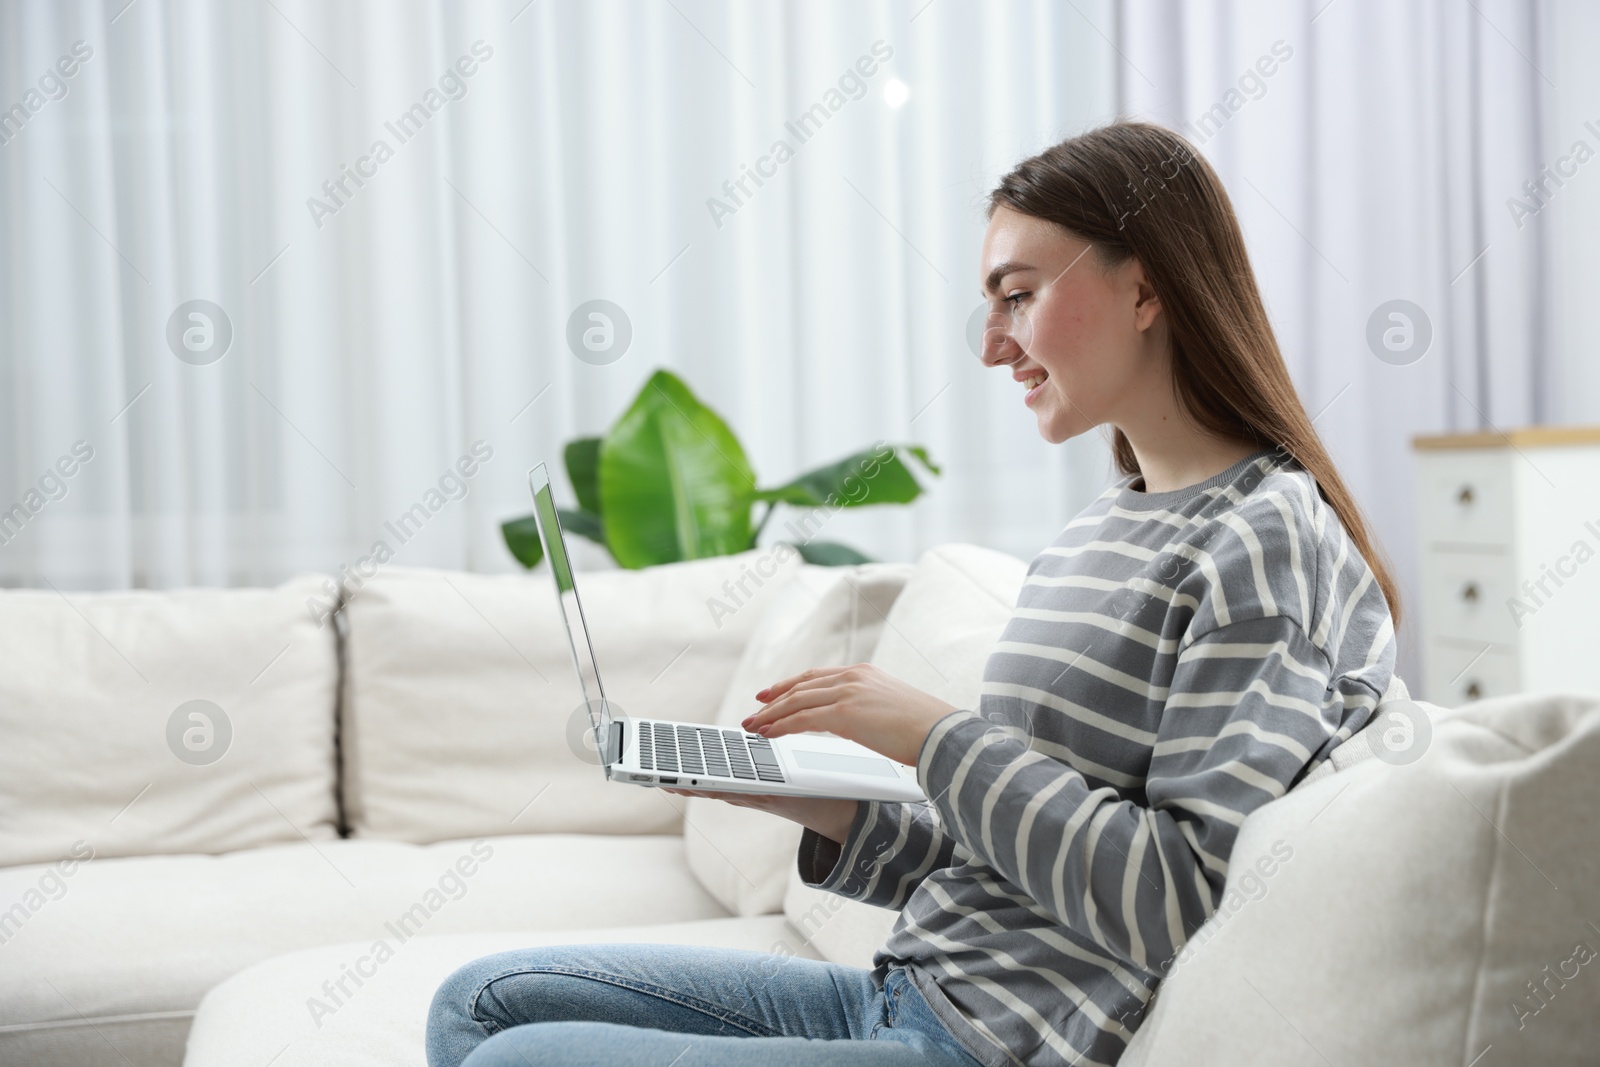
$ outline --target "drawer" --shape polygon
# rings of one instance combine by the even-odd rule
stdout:
[[[1424,545],[1447,544],[1509,546],[1513,538],[1513,481],[1510,459],[1514,454],[1508,449],[1473,449],[1418,453],[1418,526]]]
[[[1518,640],[1518,627],[1507,606],[1508,599],[1515,595],[1516,576],[1511,553],[1468,552],[1446,551],[1425,546],[1422,562],[1423,625],[1427,636],[1455,638],[1481,647],[1485,643],[1515,645]]]
[[[1426,643],[1427,700],[1449,708],[1478,700],[1508,695],[1519,691],[1519,673],[1516,654],[1500,645],[1484,651],[1487,643],[1461,642],[1435,639]]]

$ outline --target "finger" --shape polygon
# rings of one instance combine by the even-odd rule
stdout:
[[[845,668],[833,667],[818,667],[809,669],[799,674],[783,680],[761,690],[756,694],[756,698],[764,703],[769,703],[801,683],[821,678],[826,678]]]
[[[768,703],[787,692],[795,685],[807,680],[811,675],[811,670],[778,681],[760,690],[755,694],[757,699],[764,703]]]
[[[778,720],[761,730],[762,736],[772,738],[798,733],[830,730],[827,719],[820,717],[827,715],[830,709],[825,707],[801,709]]]
[[[750,713],[742,722],[747,728],[770,720],[772,709],[790,707],[785,702],[793,699],[802,694],[813,693],[837,688],[843,678],[842,669],[834,669],[826,675],[821,675],[795,684],[782,696],[775,697],[755,712]]]
[[[805,691],[839,686],[847,682],[855,681],[858,677],[857,666],[846,666],[833,668],[819,669],[809,672],[812,676],[794,683],[785,693],[773,696],[765,702],[770,705],[788,695]]]
[[[788,694],[746,719],[746,729],[759,733],[779,720],[799,712],[835,704],[841,694],[837,687],[825,683],[795,688]]]

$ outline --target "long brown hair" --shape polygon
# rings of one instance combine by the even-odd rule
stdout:
[[[1211,166],[1182,135],[1146,122],[1118,121],[1069,139],[1019,163],[988,196],[987,217],[1000,205],[1057,224],[1094,247],[1101,268],[1111,268],[1137,257],[1166,315],[1172,350],[1172,376],[1181,407],[1200,427],[1220,437],[1282,448],[1313,476],[1322,498],[1332,507],[1374,574],[1398,631],[1402,610],[1397,583],[1363,516],[1321,442],[1294,387],[1268,319],[1229,197]],[[1141,473],[1132,446],[1119,428],[1111,439],[1115,463],[1123,475]]]

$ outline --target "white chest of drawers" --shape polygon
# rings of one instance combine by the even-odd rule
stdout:
[[[1418,524],[1421,540],[1421,630],[1424,641],[1424,699],[1448,706],[1515,692],[1554,691],[1600,692],[1600,427],[1545,427],[1498,433],[1416,438]]]

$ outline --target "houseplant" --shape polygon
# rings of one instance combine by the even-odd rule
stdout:
[[[563,530],[603,544],[621,567],[630,568],[740,552],[754,547],[778,503],[813,509],[810,520],[822,509],[914,501],[923,491],[905,457],[911,457],[936,476],[940,471],[921,446],[879,443],[774,487],[761,488],[737,438],[721,417],[701,402],[677,376],[661,368],[652,374],[631,404],[604,436],[578,438],[565,445],[563,460],[578,500],[577,508],[557,508]],[[532,514],[501,524],[506,546],[525,567],[536,566],[544,554]],[[792,542],[807,562],[838,566],[870,559],[848,545],[811,539],[811,521],[801,524],[806,536]],[[751,515],[757,503],[766,505],[758,522]]]

